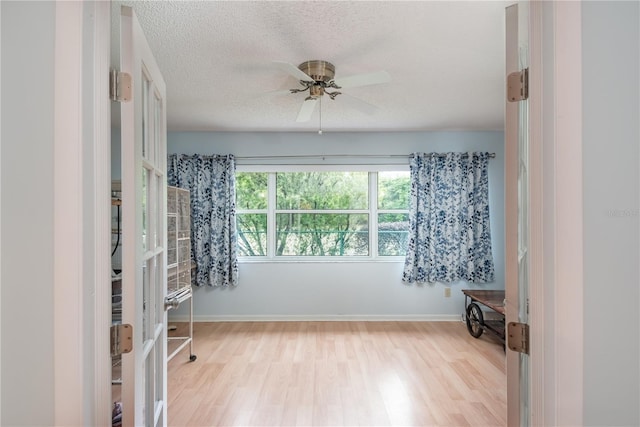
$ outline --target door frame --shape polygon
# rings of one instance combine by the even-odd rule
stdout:
[[[540,268],[535,293],[543,304],[533,308],[533,314],[537,320],[537,327],[532,329],[532,346],[538,359],[532,372],[532,382],[539,385],[538,393],[532,395],[533,425],[583,425],[583,362],[584,358],[583,247],[582,108],[582,27],[580,2],[554,2],[532,1],[530,21],[531,58],[537,69],[531,80],[531,100],[536,102],[531,119],[532,133],[531,145],[538,147],[540,167],[536,181],[540,203],[538,211],[537,232],[543,237],[538,255]]]
[[[551,2],[522,0],[518,2],[528,8],[529,70],[529,188],[530,201],[529,223],[529,278],[530,370],[529,374],[530,394],[530,425],[583,425],[583,314],[582,147],[582,109],[581,2]],[[509,425],[519,425],[519,411],[509,411]]]
[[[583,213],[582,190],[582,113],[581,2],[559,2],[527,1],[529,8],[529,94],[530,248],[530,273],[529,287],[530,309],[530,425],[582,425],[583,413],[583,242],[582,219]]]
[[[88,40],[88,33],[93,35],[91,46],[85,46],[86,55],[93,61],[91,83],[89,87],[93,104],[93,121],[92,132],[85,139],[93,137],[94,145],[93,156],[87,158],[89,173],[94,172],[93,210],[92,211],[95,241],[94,260],[95,269],[93,272],[96,285],[93,323],[94,327],[93,340],[95,366],[94,370],[95,374],[94,408],[91,412],[97,426],[106,420],[109,426],[112,422],[112,402],[111,391],[112,371],[110,351],[110,336],[109,331],[112,320],[112,287],[111,276],[112,272],[111,255],[112,236],[111,199],[112,180],[111,173],[111,102],[109,98],[109,82],[108,75],[111,62],[111,1],[106,1],[86,2],[84,16],[86,22],[94,24],[85,30],[84,40]],[[104,405],[105,400],[109,405]]]
[[[544,284],[535,289],[541,299],[532,312],[533,322],[544,322],[532,328],[532,348],[543,357],[532,365],[533,382],[542,382],[541,390],[532,392],[532,412],[541,425],[582,425],[583,404],[582,213],[582,170],[581,155],[582,104],[581,95],[581,7],[579,2],[532,2],[530,17],[531,80],[543,83],[532,87],[531,102],[540,102],[538,114],[531,117],[530,124],[539,133],[531,135],[531,144],[539,144],[543,151],[539,172],[543,172],[541,187],[542,198],[543,274]],[[56,108],[55,126],[72,126],[71,138],[77,157],[58,156],[66,149],[56,133],[55,156],[56,166],[70,169],[91,181],[98,195],[94,197],[84,192],[72,195],[70,201],[83,226],[81,233],[64,234],[66,224],[60,216],[55,223],[55,247],[94,247],[92,265],[79,259],[60,267],[71,273],[69,281],[62,282],[62,276],[56,275],[54,305],[56,316],[54,339],[70,335],[62,315],[82,320],[81,324],[93,325],[94,340],[87,330],[73,335],[66,346],[55,344],[55,367],[56,387],[74,388],[74,392],[55,402],[56,424],[67,424],[65,420],[82,418],[84,424],[110,425],[110,404],[105,395],[106,387],[110,391],[110,362],[98,356],[108,343],[106,318],[110,319],[110,307],[104,307],[102,301],[109,301],[110,283],[103,271],[110,271],[110,254],[96,238],[102,234],[101,224],[109,217],[109,194],[103,199],[99,194],[110,182],[110,112],[107,88],[95,82],[106,82],[110,51],[110,2],[91,2],[75,3],[57,2],[57,19],[68,19],[68,25],[56,24],[56,40],[83,38],[80,28],[93,33],[94,58],[85,57],[77,45],[63,57],[56,57],[56,69],[80,69],[84,84],[80,87],[69,79],[55,79],[56,95],[71,89],[76,96],[68,98],[64,108]],[[82,139],[90,128],[95,136],[93,157],[82,157],[82,148],[91,142]],[[89,297],[81,281],[92,276],[96,283],[94,299]],[[93,118],[71,108],[83,103],[94,113]],[[54,184],[56,193],[64,193],[66,189],[59,180]],[[78,20],[78,7],[87,12]],[[64,296],[75,295],[74,301],[67,301]],[[84,396],[76,390],[85,390]]]
[[[110,214],[111,146],[108,77],[110,49],[110,1],[92,2],[56,2],[55,10],[54,119],[54,294],[53,299],[54,321],[53,329],[54,353],[54,425],[111,425],[111,363],[109,355],[109,328],[111,320]]]

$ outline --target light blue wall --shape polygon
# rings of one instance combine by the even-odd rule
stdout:
[[[235,289],[216,289],[205,287],[196,289],[194,299],[194,315],[199,320],[261,318],[338,318],[342,317],[429,318],[459,318],[463,310],[464,298],[460,290],[470,285],[459,283],[453,284],[451,298],[444,298],[444,286],[440,284],[429,286],[406,285],[401,282],[402,262],[335,262],[274,263],[242,263],[239,268],[240,282]],[[390,133],[290,133],[225,133],[181,132],[168,134],[168,153],[233,154],[237,156],[330,154],[372,155],[399,154],[408,156],[411,152],[488,151],[496,153],[496,158],[491,160],[489,170],[491,222],[496,273],[496,281],[484,288],[504,288],[504,145],[502,132],[412,132]],[[185,307],[172,313],[173,317],[186,315]]]
[[[640,308],[640,280],[638,266],[640,255],[639,171],[640,167],[640,2],[582,2],[583,118],[584,262],[584,426],[640,426]]]

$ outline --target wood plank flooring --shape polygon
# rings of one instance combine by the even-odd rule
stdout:
[[[194,324],[194,351],[198,360],[189,363],[188,346],[168,363],[168,426],[506,426],[506,380],[503,347],[486,333],[479,339],[470,337],[463,322],[223,322]],[[179,328],[172,335],[184,336],[186,324],[176,324]]]

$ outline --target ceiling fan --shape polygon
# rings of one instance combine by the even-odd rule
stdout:
[[[290,63],[278,61],[273,62],[277,67],[291,75],[297,79],[302,87],[294,89],[289,89],[289,93],[297,93],[309,91],[309,95],[305,99],[296,119],[297,122],[304,122],[309,121],[317,103],[323,95],[327,95],[333,100],[342,93],[339,89],[386,83],[390,81],[391,77],[387,71],[380,71],[361,74],[342,78],[334,79],[335,73],[335,67],[332,63],[322,60],[310,60],[302,63],[297,67]]]

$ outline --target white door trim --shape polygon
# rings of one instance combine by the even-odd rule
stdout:
[[[530,70],[529,126],[530,148],[529,164],[530,180],[530,284],[529,288],[530,308],[529,316],[531,348],[530,393],[531,425],[583,425],[583,244],[582,217],[583,213],[582,190],[582,113],[581,2],[546,2],[530,1],[528,7]],[[510,416],[516,416],[515,408],[509,408]],[[507,181],[505,200],[511,190]],[[509,417],[510,422],[520,422]],[[509,157],[505,149],[505,159]]]
[[[545,194],[545,200],[554,204],[554,234],[545,233],[545,238],[552,238],[555,246],[554,279],[553,294],[545,297],[549,301],[554,300],[553,329],[547,327],[546,334],[553,334],[553,347],[545,350],[546,356],[554,361],[555,382],[546,387],[553,387],[555,394],[555,403],[553,425],[583,425],[583,362],[584,356],[583,333],[583,228],[582,143],[582,87],[581,2],[552,2],[554,44],[553,61],[553,81],[547,83],[552,86],[553,99],[545,103],[545,107],[553,102],[552,138],[542,143],[554,153],[555,164],[546,166],[552,170],[554,194]]]
[[[532,425],[583,425],[583,292],[582,109],[581,2],[544,2],[532,1],[530,17],[530,123],[531,159],[540,166],[531,168],[531,193],[532,197],[531,228],[531,334],[532,367],[531,371],[532,393],[531,397]],[[535,236],[542,236],[541,242]]]
[[[82,138],[82,89],[80,84],[82,77],[82,3],[66,2],[57,2],[55,23],[54,116],[54,287],[54,417],[56,425],[83,425],[84,421],[82,416],[85,367],[84,352],[85,323],[83,317],[83,301],[85,293],[83,287],[83,243]]]
[[[111,104],[109,98],[109,81],[111,30],[110,22],[111,14],[111,4],[107,1],[85,2],[85,14],[84,47],[86,72],[85,89],[86,111],[91,111],[93,115],[85,120],[85,141],[94,140],[91,153],[85,155],[86,174],[93,172],[87,203],[91,210],[84,218],[94,225],[92,232],[94,244],[92,264],[95,268],[85,276],[86,283],[95,283],[95,291],[93,297],[84,300],[90,310],[86,315],[93,316],[93,332],[85,344],[93,346],[93,391],[89,406],[94,409],[87,414],[89,425],[111,425],[112,420],[111,407],[112,400],[111,391],[112,370],[110,353],[109,328],[111,324],[111,206],[110,202],[111,186]]]
[[[110,365],[108,331],[110,320],[110,216],[109,210],[110,180],[110,107],[108,97],[108,75],[110,32],[110,2],[56,2],[54,86],[54,275],[54,411],[55,425],[111,425],[110,396]]]
[[[541,3],[533,0],[529,3],[528,20],[529,80],[529,185],[529,282],[528,290],[529,302],[530,348],[530,369],[529,374],[530,392],[530,422],[532,426],[545,425],[543,421],[544,407],[544,396],[545,350],[544,337],[545,313],[546,302],[544,298],[544,236],[543,232],[544,220],[544,162],[542,146],[542,110],[543,106],[542,75],[542,45],[541,40],[542,18]]]

